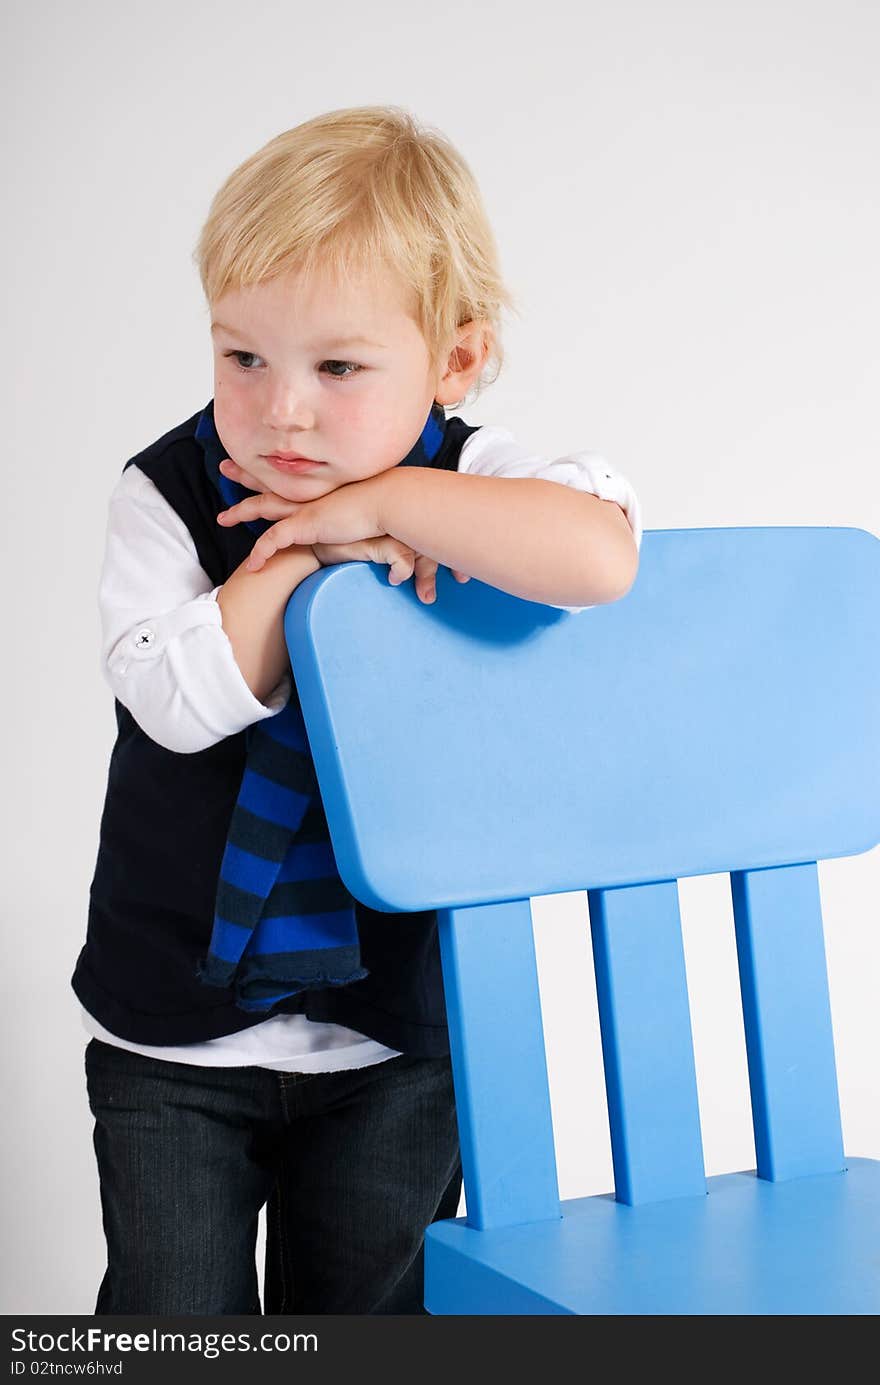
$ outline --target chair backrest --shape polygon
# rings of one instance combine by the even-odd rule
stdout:
[[[469,1221],[486,1226],[558,1216],[558,1196],[528,900],[531,896],[587,890],[618,1200],[633,1203],[692,1193],[705,1186],[676,884],[680,877],[728,871],[731,878],[759,1176],[776,1179],[840,1166],[842,1155],[816,861],[866,851],[880,838],[880,544],[874,534],[849,528],[721,528],[645,532],[638,579],[626,598],[573,616],[439,573],[437,602],[425,608],[410,587],[390,588],[385,569],[358,563],[325,570],[302,584],[287,607],[286,633],[340,873],[355,897],[382,911],[438,909]]]

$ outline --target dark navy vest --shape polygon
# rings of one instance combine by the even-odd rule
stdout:
[[[244,731],[197,753],[170,752],[149,738],[118,699],[115,704],[118,734],[111,756],[85,940],[70,982],[77,997],[102,1026],[122,1039],[149,1045],[197,1043],[239,1031],[264,1021],[267,1015],[249,1015],[234,1005],[232,993],[199,985],[195,971],[210,942],[219,868],[246,760]],[[356,913],[362,963],[370,975],[347,986],[305,992],[280,1003],[271,1013],[303,1013],[309,1020],[338,1023],[412,1056],[437,1057],[449,1051],[435,912],[386,914],[358,903]],[[226,529],[215,522],[224,503],[207,476],[203,452],[194,436],[201,410],[125,463],[139,466],[185,523],[212,586],[222,584],[248,555],[254,537],[243,524]],[[431,466],[456,471],[463,442],[476,428],[455,417],[447,419],[444,441]]]

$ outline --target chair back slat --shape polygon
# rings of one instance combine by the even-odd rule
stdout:
[[[528,900],[437,912],[463,1172],[466,1191],[468,1224],[483,1229],[559,1218],[560,1209],[550,1101],[531,912]]]
[[[676,881],[588,893],[612,1151],[616,1199],[631,1205],[705,1193],[706,1186],[689,1007]]]
[[[818,880],[816,863],[804,863],[783,868],[735,873],[730,877],[740,978],[758,1175],[769,1181],[839,1171],[845,1167]]]

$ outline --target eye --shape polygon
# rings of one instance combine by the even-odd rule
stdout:
[[[235,357],[238,368],[247,373],[252,373],[254,367],[242,365],[241,357],[245,357],[258,360],[261,359],[253,353],[233,350],[224,353],[224,357]]]
[[[348,379],[365,369],[361,365],[350,362],[331,360],[321,363],[325,366],[330,367],[340,366],[347,372],[338,374],[331,369],[328,373],[335,379]]]
[[[366,368],[353,362],[334,360],[322,361],[322,368],[327,367],[327,372],[332,379],[344,380],[352,378]],[[247,360],[253,361],[262,359],[254,353],[237,350],[224,352],[226,358],[235,357],[237,367],[244,373],[254,373],[255,366],[243,362]]]

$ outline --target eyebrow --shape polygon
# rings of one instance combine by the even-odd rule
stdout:
[[[352,337],[328,337],[324,342],[324,347],[336,346],[343,348],[361,345],[378,349],[387,349],[383,344],[358,336]],[[240,336],[244,337],[248,334],[237,329],[232,328],[218,321],[214,321],[211,325],[211,332],[223,331],[232,336]]]

